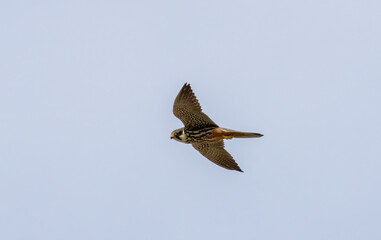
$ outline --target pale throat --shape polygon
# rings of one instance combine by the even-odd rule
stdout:
[[[182,130],[180,135],[178,136],[181,141],[184,142],[185,142],[186,136],[184,132],[184,130]]]

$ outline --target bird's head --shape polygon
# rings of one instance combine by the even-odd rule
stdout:
[[[180,142],[184,142],[185,137],[184,132],[184,128],[180,128],[175,130],[171,133],[171,137],[169,138],[174,139]]]

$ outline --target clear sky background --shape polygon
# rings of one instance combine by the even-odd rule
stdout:
[[[16,1],[2,1],[0,12],[0,239],[76,240],[91,239],[174,239],[178,240],[213,239],[294,239],[346,239],[381,240],[381,117],[380,110],[381,96],[381,2],[376,0],[282,1],[216,1]],[[171,131],[183,125],[172,113],[173,100],[185,81],[190,83],[205,112],[220,126],[238,130],[258,132],[265,135],[259,139],[237,139],[226,142],[226,147],[246,173],[225,170],[208,161],[190,146],[169,139]]]

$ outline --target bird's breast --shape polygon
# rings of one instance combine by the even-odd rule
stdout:
[[[205,127],[207,128],[203,128],[194,130],[185,130],[185,134],[188,142],[190,143],[195,142],[203,142],[216,141],[220,140],[217,138],[221,138],[218,133],[218,131],[216,135],[215,130],[215,129],[219,129],[215,127]]]

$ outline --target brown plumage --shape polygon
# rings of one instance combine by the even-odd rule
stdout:
[[[218,165],[227,169],[243,172],[230,154],[224,149],[224,139],[241,138],[254,138],[264,136],[261,134],[236,131],[219,127],[216,123],[211,120],[206,114],[202,112],[202,109],[189,84],[186,83],[179,92],[175,100],[173,107],[173,114],[182,121],[185,127],[176,130],[172,132],[171,137],[178,141],[185,143],[191,143],[193,147],[209,160]]]
[[[174,101],[173,112],[176,117],[180,119],[188,130],[199,129],[205,127],[218,127],[207,115],[202,112],[202,109],[189,84],[186,83],[182,88]]]

